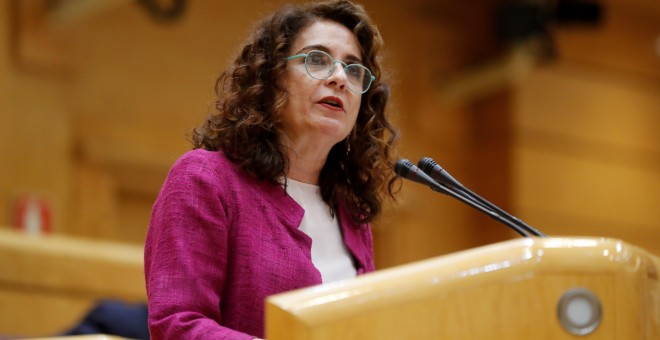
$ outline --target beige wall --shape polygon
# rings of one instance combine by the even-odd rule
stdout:
[[[3,94],[0,101],[0,137],[0,157],[1,167],[3,174],[0,178],[0,187],[3,192],[9,188],[9,180],[8,176],[4,174],[8,166],[7,164],[10,150],[7,136],[10,130],[10,117],[8,113],[10,109],[10,105],[4,101],[9,97]],[[11,87],[12,83],[11,68],[9,64],[9,47],[8,34],[9,26],[3,23],[0,27],[0,34],[3,38],[0,41],[0,48],[3,52],[0,55],[0,73],[3,77],[0,77],[0,93],[7,93]],[[3,225],[8,223],[7,217],[9,213],[9,202],[8,195],[2,194],[0,197],[0,214],[3,218]],[[9,21],[9,11],[5,8],[0,10],[0,22],[4,23]]]
[[[538,68],[516,87],[515,126],[516,136],[513,192],[515,208],[528,220],[554,235],[584,235],[616,237],[645,248],[655,254],[660,254],[659,235],[660,167],[660,69],[658,62],[657,33],[660,28],[657,17],[660,12],[648,2],[640,1],[630,3],[610,2],[601,26],[593,29],[566,29],[558,32],[557,37],[560,59],[556,62]]]
[[[517,129],[515,190],[516,206],[527,218],[555,235],[584,235],[617,237],[639,245],[656,254],[660,253],[658,241],[660,212],[657,205],[660,200],[660,136],[657,131],[660,124],[660,103],[657,95],[660,87],[626,79],[573,71],[575,66],[567,62],[534,73],[529,84],[519,90]]]
[[[70,161],[72,150],[71,140],[73,134],[71,122],[72,115],[65,100],[66,80],[49,72],[34,72],[30,65],[16,65],[10,49],[10,25],[9,1],[3,1],[0,10],[3,16],[1,45],[3,52],[0,61],[0,82],[2,109],[0,121],[2,126],[0,140],[1,169],[0,184],[0,220],[4,226],[11,223],[13,205],[16,198],[25,195],[37,195],[49,201],[53,206],[55,225],[68,224],[68,211],[72,187],[71,178],[72,165]],[[29,30],[27,39],[29,44],[48,39],[48,33],[44,31],[34,34]],[[44,53],[50,57],[54,55],[49,48],[44,47]]]
[[[392,73],[393,107],[401,133],[400,154],[414,161],[423,156],[432,156],[473,190],[552,235],[577,234],[623,237],[632,243],[654,248],[650,239],[657,234],[658,174],[657,73],[648,73],[649,65],[626,55],[603,52],[604,38],[619,34],[626,21],[589,30],[587,36],[580,29],[559,31],[560,59],[521,75],[492,63],[499,55],[492,36],[489,3],[458,5],[421,0],[409,2],[363,1],[385,36],[385,68]],[[24,59],[34,68],[18,68],[10,61],[8,39],[1,39],[0,118],[0,224],[11,225],[13,199],[19,193],[35,193],[50,198],[55,206],[55,230],[59,233],[142,244],[147,227],[150,207],[170,165],[190,147],[185,136],[212,108],[214,78],[226,65],[256,19],[285,1],[231,3],[211,1],[193,1],[182,21],[172,25],[157,25],[133,2],[116,1],[103,10],[65,16],[56,21],[32,19],[31,31],[41,38],[29,38],[30,48]],[[413,183],[404,182],[398,205],[390,207],[375,229],[379,266],[386,267],[516,236],[502,226],[455,201]],[[647,37],[648,23],[625,31],[626,43]],[[8,0],[0,8],[1,20],[10,18]],[[478,73],[489,67],[501,71],[484,78]],[[2,20],[1,35],[9,37],[9,20]],[[607,71],[612,64],[638,66]],[[461,92],[448,100],[447,95],[460,86]],[[605,65],[592,55],[606,54]],[[576,37],[601,43],[583,44]]]

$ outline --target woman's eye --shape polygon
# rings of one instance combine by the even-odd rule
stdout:
[[[316,55],[308,55],[307,60],[307,62],[313,65],[323,65],[327,64],[326,58],[322,57],[324,56]]]
[[[361,79],[362,75],[362,70],[358,69],[360,68],[352,67],[348,67],[347,73],[348,75],[349,76],[356,79]]]

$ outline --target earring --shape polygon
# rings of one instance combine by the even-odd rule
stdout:
[[[348,155],[351,149],[351,146],[349,141],[349,137],[347,136],[345,141],[346,147],[346,155]]]

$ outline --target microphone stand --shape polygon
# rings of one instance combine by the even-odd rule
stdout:
[[[543,237],[548,237],[548,236],[527,224],[518,218],[512,215],[483,198],[466,187],[456,180],[432,159],[427,157],[421,159],[418,163],[419,168],[421,169],[433,179],[437,182],[462,193],[469,198],[478,202],[508,219],[511,223],[515,224],[528,233],[534,236]]]
[[[455,190],[435,181],[411,162],[405,159],[399,159],[395,165],[394,170],[397,175],[403,178],[411,180],[428,186],[434,191],[448,195],[486,214],[492,218],[506,225],[524,237],[532,237],[524,229],[509,220],[504,218],[494,211],[480,203],[470,198],[456,192]]]

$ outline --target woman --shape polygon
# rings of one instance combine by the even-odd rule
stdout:
[[[254,37],[242,50],[233,65],[223,73],[216,85],[218,96],[217,112],[193,133],[194,150],[187,153],[173,166],[155,203],[145,248],[145,271],[149,304],[149,324],[152,339],[248,339],[264,336],[264,300],[269,295],[356,276],[374,270],[372,239],[369,224],[381,213],[383,198],[393,197],[392,146],[396,133],[384,114],[389,92],[382,82],[377,53],[382,44],[379,33],[362,8],[348,1],[333,1],[296,7],[286,7],[265,20],[257,27]]]

